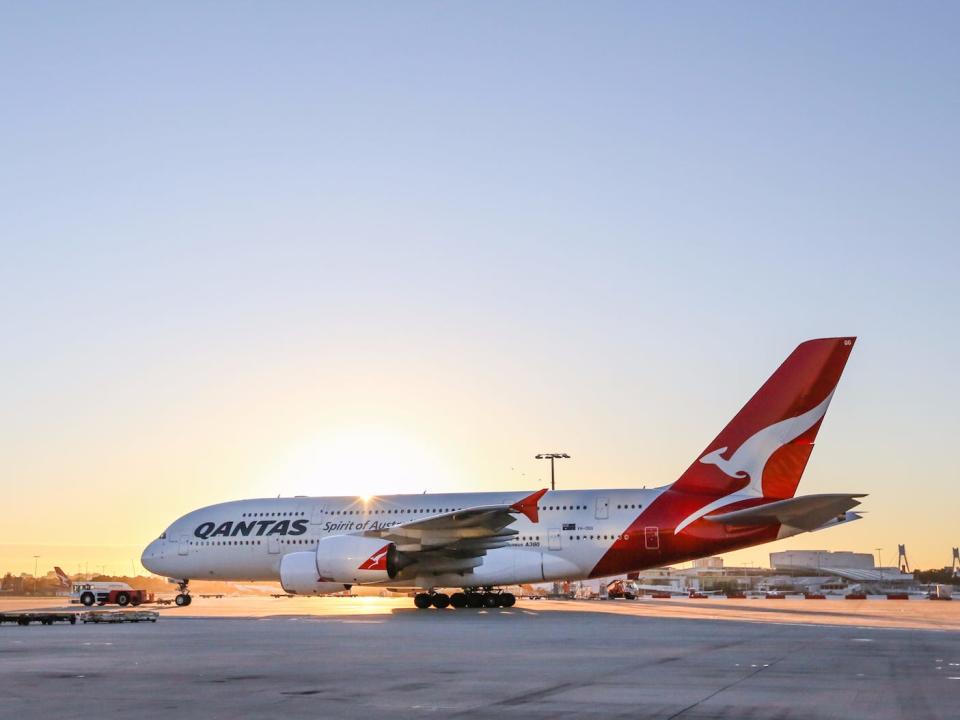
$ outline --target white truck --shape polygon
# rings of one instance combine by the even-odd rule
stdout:
[[[116,582],[72,581],[68,575],[59,567],[54,568],[62,587],[70,587],[70,602],[74,604],[78,603],[88,607],[96,605],[116,604],[123,607],[128,606],[136,606],[144,602],[154,601],[153,594],[134,589],[126,583]]]

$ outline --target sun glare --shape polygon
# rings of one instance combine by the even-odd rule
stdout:
[[[262,484],[266,494],[301,495],[353,495],[366,504],[374,496],[389,494],[412,493],[450,489],[451,475],[439,453],[423,439],[399,429],[368,426],[350,426],[320,433],[291,447],[267,474]]]

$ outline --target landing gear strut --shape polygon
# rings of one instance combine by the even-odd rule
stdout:
[[[419,609],[427,609],[431,607],[442,609],[451,606],[457,609],[468,608],[485,608],[492,609],[500,607],[507,608],[514,606],[516,602],[516,598],[512,593],[499,591],[495,591],[491,588],[478,589],[471,588],[464,591],[456,592],[449,596],[443,593],[429,592],[418,593],[414,598],[414,604]]]
[[[189,579],[184,579],[176,581],[180,591],[175,598],[175,604],[179,607],[190,606],[192,599],[188,587]]]

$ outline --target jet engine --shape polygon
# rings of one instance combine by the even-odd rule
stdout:
[[[356,535],[336,535],[324,537],[319,541],[316,553],[316,568],[321,579],[328,582],[351,583],[372,583],[390,580],[396,577],[398,571],[411,562],[397,551],[396,544],[384,540]]]
[[[280,575],[281,585],[285,592],[300,595],[319,595],[340,592],[350,588],[349,584],[322,581],[318,573],[316,561],[317,557],[314,552],[295,552],[283,556],[280,565]]]

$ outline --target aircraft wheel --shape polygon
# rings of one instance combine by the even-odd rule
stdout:
[[[499,597],[499,602],[500,606],[506,608],[513,607],[516,602],[516,597],[512,593],[504,592]]]
[[[90,607],[94,605],[96,601],[94,594],[88,591],[81,594],[80,599],[81,604],[85,606]]]
[[[175,604],[179,607],[184,607],[190,605],[191,601],[191,596],[185,593],[181,593],[176,596],[175,600]]]
[[[467,606],[467,597],[465,593],[461,592],[455,592],[450,597],[450,603],[453,607],[458,609],[463,608]]]
[[[441,593],[437,593],[432,596],[432,603],[434,607],[438,609],[442,609],[446,608],[450,605],[451,599],[447,594]]]
[[[465,596],[467,597],[467,607],[474,608],[479,608],[483,607],[483,595],[479,593],[469,593]]]
[[[414,602],[415,606],[419,609],[427,609],[431,607],[432,603],[432,599],[430,595],[426,593],[417,593],[414,598]]]
[[[483,593],[482,598],[482,603],[483,607],[488,608],[495,608],[499,605],[497,595],[493,593]]]
[[[125,607],[129,604],[130,600],[129,594],[125,592],[119,592],[116,598],[117,605],[121,607]]]

